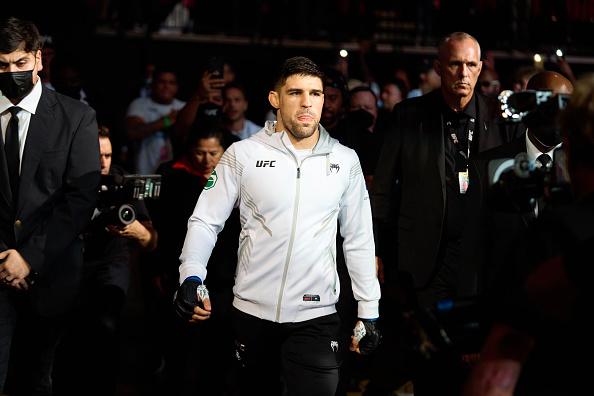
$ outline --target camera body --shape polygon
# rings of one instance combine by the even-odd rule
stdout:
[[[134,202],[147,199],[155,199],[159,197],[161,186],[161,175],[143,175],[133,174],[129,175],[111,174],[102,176],[99,191],[99,198],[97,207],[99,214],[94,220],[106,225],[127,225],[132,223],[136,218],[136,211],[134,208]]]
[[[552,166],[539,166],[534,162],[529,160],[527,153],[523,152],[512,158],[502,158],[489,161],[488,165],[489,187],[489,204],[497,210],[520,212],[527,212],[533,210],[536,200],[546,205],[566,203],[571,200],[570,183],[565,152],[562,147],[558,147],[553,151]],[[522,122],[529,130],[538,131],[539,138],[551,140],[549,145],[556,145],[560,140],[560,132],[558,124],[558,115],[568,102],[571,95],[563,94],[555,94],[550,91],[529,91],[515,93],[508,91],[502,92],[499,97],[502,112],[501,116],[503,123],[515,123]]]

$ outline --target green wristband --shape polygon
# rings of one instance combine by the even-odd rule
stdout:
[[[168,115],[164,115],[166,116],[163,116],[163,124],[164,128],[169,128],[172,124],[172,122],[169,116]]]

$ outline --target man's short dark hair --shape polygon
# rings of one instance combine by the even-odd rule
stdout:
[[[324,81],[324,75],[319,66],[307,57],[298,56],[287,59],[284,63],[279,73],[274,85],[274,90],[278,91],[285,83],[290,76],[296,75],[317,77]]]
[[[348,84],[346,79],[342,73],[337,70],[333,68],[328,68],[324,70],[324,77],[323,81],[324,83],[324,87],[331,87],[339,90],[342,95],[343,105],[346,105],[349,99],[349,93]]]
[[[215,138],[223,148],[225,150],[233,143],[240,140],[234,135],[217,120],[213,119],[198,123],[196,121],[191,127],[185,145],[186,150],[190,152],[194,149],[200,140],[204,139]]]
[[[99,125],[98,130],[98,134],[99,138],[110,138],[110,130],[107,126],[103,125]]]
[[[364,84],[355,87],[349,91],[349,96],[352,97],[357,93],[362,92],[367,92],[371,94],[374,98],[376,103],[377,103],[377,97],[376,93],[372,90],[370,86]]]
[[[18,50],[22,50],[26,52],[33,52],[41,49],[43,41],[35,24],[29,21],[19,19],[15,17],[10,17],[0,20],[0,53],[8,54]]]

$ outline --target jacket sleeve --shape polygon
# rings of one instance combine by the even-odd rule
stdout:
[[[19,252],[31,267],[32,271],[42,275],[50,271],[49,267],[64,250],[68,248],[81,233],[90,221],[92,212],[96,204],[100,174],[98,130],[94,111],[90,108],[86,108],[75,131],[69,148],[67,165],[64,172],[62,188],[51,198],[54,202],[47,218],[39,222],[39,226],[33,230],[30,236],[25,239],[22,245],[18,247]],[[54,265],[63,265],[61,262]]]
[[[236,144],[232,144],[224,153],[201,194],[192,215],[189,219],[187,232],[180,258],[180,285],[188,276],[197,276],[203,281],[206,277],[207,273],[206,266],[216,242],[218,234],[223,228],[225,222],[230,215],[237,202],[239,194],[239,174],[241,174],[240,165],[236,158]]]
[[[356,155],[352,152],[355,157],[350,172],[348,186],[341,199],[339,215],[340,232],[344,239],[343,248],[346,263],[351,280],[354,297],[358,302],[358,317],[364,319],[373,319],[379,317],[378,306],[381,292],[376,272],[372,220],[370,202],[361,167]]]

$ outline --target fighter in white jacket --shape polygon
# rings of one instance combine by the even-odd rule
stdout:
[[[269,96],[270,103],[277,109],[277,122],[270,122],[259,132],[250,138],[233,144],[224,154],[208,181],[188,222],[188,230],[181,256],[179,301],[183,296],[183,285],[192,282],[193,290],[207,277],[207,264],[218,234],[235,205],[240,209],[241,228],[233,305],[250,319],[285,324],[303,323],[336,314],[335,307],[340,291],[336,266],[336,243],[337,219],[344,239],[343,248],[355,298],[358,302],[358,316],[367,325],[378,318],[379,284],[377,280],[370,203],[359,161],[354,151],[342,145],[330,136],[319,123],[323,102],[323,85],[316,65],[306,58],[291,58],[286,64],[275,89]],[[192,318],[195,322],[210,317],[210,302],[206,301],[194,308]],[[335,349],[329,341],[326,347],[336,353]],[[372,324],[367,330],[376,331]]]

